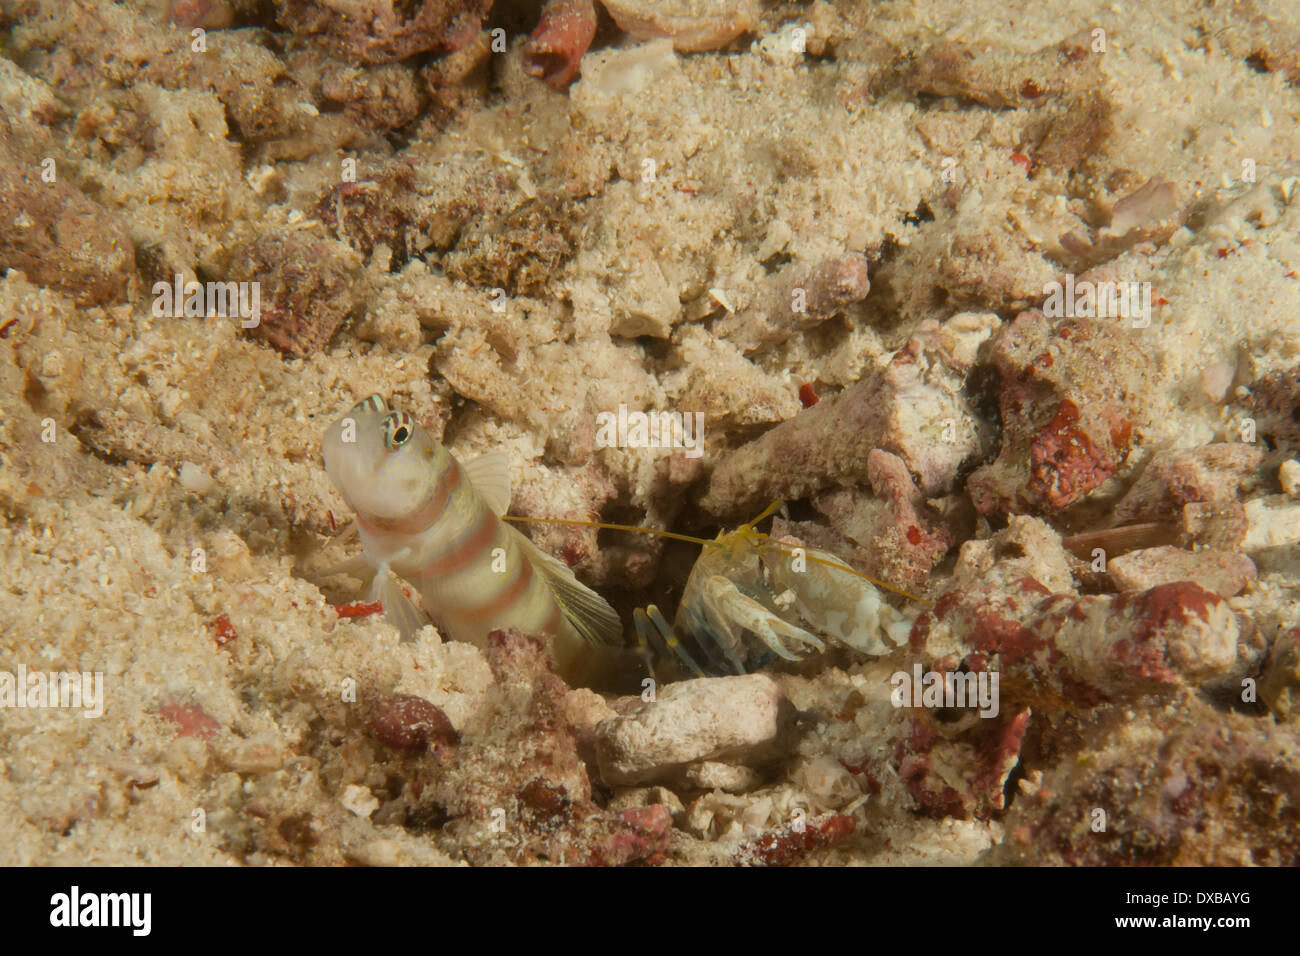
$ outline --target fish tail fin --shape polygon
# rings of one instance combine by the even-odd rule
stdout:
[[[539,548],[514,528],[509,528],[517,536],[526,554],[542,574],[565,619],[587,644],[598,647],[622,647],[623,625],[617,613],[604,598],[577,580],[571,569]]]

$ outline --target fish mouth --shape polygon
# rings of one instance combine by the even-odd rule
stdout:
[[[410,464],[393,472],[392,451],[384,446],[382,422],[393,413],[382,396],[373,394],[355,405],[327,429],[322,442],[322,450],[326,474],[350,507],[363,520],[400,518],[409,507],[409,499],[418,489],[418,483],[413,476],[403,482]]]
[[[377,416],[386,412],[382,397],[372,396],[355,405],[327,429],[322,442],[322,450],[326,472],[337,489],[356,511],[356,497],[375,479],[376,468],[381,456],[377,435]]]

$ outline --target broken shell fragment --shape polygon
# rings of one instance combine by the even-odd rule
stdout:
[[[672,40],[675,49],[681,52],[697,52],[718,49],[752,28],[758,18],[752,0],[602,0],[604,6],[621,29],[637,40],[668,38]]]

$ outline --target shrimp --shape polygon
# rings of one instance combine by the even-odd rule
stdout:
[[[778,500],[752,521],[709,541],[654,529],[557,519],[507,519],[588,525],[659,535],[700,544],[704,550],[692,569],[672,625],[654,604],[633,613],[636,636],[647,658],[672,661],[696,677],[751,673],[776,659],[795,661],[827,649],[826,639],[839,642],[865,655],[881,657],[907,642],[911,619],[885,601],[882,588],[926,604],[922,599],[862,574],[829,552],[798,546],[790,547],[755,528],[782,504]]]

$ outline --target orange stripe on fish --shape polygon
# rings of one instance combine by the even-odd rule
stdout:
[[[463,541],[442,556],[429,562],[415,572],[422,577],[439,577],[453,574],[463,569],[480,556],[489,548],[495,539],[499,523],[496,516],[485,510],[480,521],[479,527]]]
[[[485,621],[505,614],[526,592],[533,579],[533,570],[531,564],[526,560],[518,563],[518,570],[515,576],[515,580],[505,587],[501,593],[473,609],[461,612],[463,617],[475,621]]]

